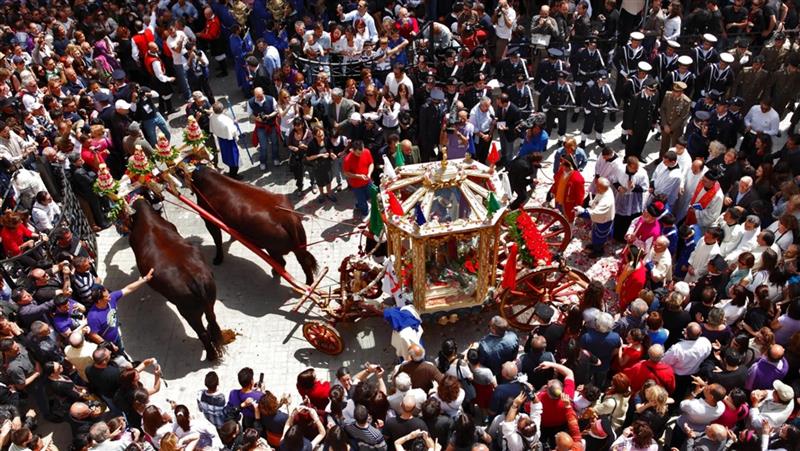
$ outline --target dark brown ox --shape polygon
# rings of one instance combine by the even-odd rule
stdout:
[[[131,218],[130,225],[129,243],[134,253],[139,271],[147,271],[151,268],[155,269],[154,276],[149,285],[177,307],[180,314],[184,317],[200,339],[206,351],[208,360],[218,360],[221,356],[224,344],[221,330],[217,322],[214,310],[216,299],[216,287],[212,271],[197,248],[184,240],[174,225],[161,217],[146,200],[140,199],[133,203],[134,213]],[[205,314],[208,327],[203,326],[202,316]]]
[[[305,274],[306,284],[311,285],[318,267],[317,259],[306,249],[307,240],[301,217],[293,211],[293,205],[285,195],[271,193],[259,187],[235,180],[205,167],[200,167],[192,173],[192,187],[197,195],[198,204],[257,247],[264,249],[283,268],[286,264],[284,255],[294,253]],[[221,229],[205,220],[206,226],[213,238],[216,246],[216,254],[213,263],[220,264],[223,260],[223,251]],[[273,269],[273,276],[278,276],[277,272]]]

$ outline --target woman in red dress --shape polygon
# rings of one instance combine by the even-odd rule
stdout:
[[[39,234],[31,231],[24,223],[22,214],[13,212],[8,212],[0,216],[0,240],[6,258],[15,257],[19,256],[24,252],[34,246],[36,240],[40,238]],[[23,265],[32,266],[36,264],[36,258],[29,256],[21,256],[20,261]],[[42,237],[46,240],[46,235]]]

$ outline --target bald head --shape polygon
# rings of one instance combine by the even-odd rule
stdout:
[[[571,436],[567,433],[562,431],[557,434],[555,438],[556,444],[556,451],[568,451],[572,449],[574,445],[574,442]]]
[[[710,424],[706,429],[706,433],[707,437],[713,441],[717,442],[721,442],[727,439],[728,431],[726,427],[720,424]]]
[[[701,327],[697,322],[692,322],[687,325],[686,330],[686,338],[690,340],[695,340],[701,335],[702,331]]]
[[[412,414],[416,406],[416,398],[414,395],[408,394],[403,399],[401,404],[401,408],[404,413],[408,414]]]
[[[148,51],[152,52],[153,53],[158,53],[158,47],[156,43],[155,42],[151,42],[149,43],[148,44]]]
[[[502,377],[506,380],[513,380],[517,378],[518,370],[515,362],[505,362],[502,366],[501,373]]]
[[[82,402],[76,402],[71,405],[70,410],[70,416],[76,419],[83,419],[87,418],[90,414],[90,409],[88,405]]]
[[[411,358],[415,361],[422,361],[425,356],[425,352],[423,348],[417,344],[413,344],[409,346],[408,351]]]
[[[79,348],[83,346],[84,342],[84,337],[83,332],[80,328],[70,334],[69,339],[69,344],[74,348]]]
[[[770,347],[768,351],[767,356],[771,361],[775,362],[779,361],[784,358],[785,351],[782,345],[775,344]]]
[[[658,344],[653,344],[655,345],[650,346],[648,350],[648,357],[650,361],[657,363],[663,358],[664,353],[664,349],[662,345]]]

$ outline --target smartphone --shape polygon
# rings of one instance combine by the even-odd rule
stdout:
[[[264,374],[262,371],[259,375],[258,385],[261,387],[263,387],[264,379]]]

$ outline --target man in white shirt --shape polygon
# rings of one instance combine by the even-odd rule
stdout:
[[[779,380],[773,382],[773,390],[754,390],[751,394],[750,422],[752,427],[760,431],[765,421],[773,428],[778,428],[786,422],[794,409],[794,391],[792,387]]]
[[[33,149],[28,149],[23,139],[8,126],[0,120],[0,157],[5,159],[12,163],[16,163],[27,157]]]
[[[697,322],[693,322],[688,324],[684,332],[684,338],[670,347],[662,359],[662,363],[671,366],[676,376],[676,387],[672,396],[676,399],[683,399],[684,394],[687,392],[691,383],[691,376],[697,373],[702,362],[711,354],[712,350],[711,342],[705,337],[701,336],[702,330],[701,326]]]
[[[615,200],[613,192],[610,188],[611,184],[609,180],[603,177],[598,177],[594,182],[596,194],[590,201],[587,209],[580,206],[575,207],[576,214],[581,215],[588,215],[592,222],[591,257],[595,258],[603,255],[605,243],[611,235],[611,228],[615,214]]]
[[[725,404],[723,401],[727,393],[725,388],[718,384],[705,385],[699,382],[695,389],[692,393],[694,396],[703,395],[699,398],[681,400],[680,407],[681,414],[678,418],[673,434],[671,445],[679,447],[685,441],[687,429],[697,433],[703,432],[708,424],[719,418],[725,412]]]
[[[371,42],[376,43],[379,37],[373,17],[369,14],[367,1],[362,0],[358,2],[357,9],[346,14],[345,15],[342,3],[338,3],[337,10],[340,20],[344,22],[348,21],[352,21],[354,26],[356,21],[360,19],[364,21]]]
[[[213,114],[209,116],[209,129],[211,133],[217,140],[217,147],[220,151],[224,163],[230,167],[228,175],[232,178],[239,180],[241,178],[238,174],[239,166],[239,151],[237,141],[240,132],[232,118],[224,114],[224,108],[221,102],[216,102],[212,107]],[[203,95],[199,90],[196,94]]]
[[[494,120],[495,116],[493,107],[491,105],[491,99],[488,97],[482,97],[478,104],[471,109],[469,121],[473,126],[476,137],[475,144],[476,157],[478,161],[484,162],[488,154],[489,147],[491,143],[494,126]]]
[[[37,232],[42,232],[46,233],[53,229],[58,222],[61,216],[61,209],[47,191],[40,191],[36,196],[36,200],[31,211],[31,220]]]
[[[172,54],[173,64],[176,79],[179,91],[187,101],[191,98],[191,94],[186,75],[186,69],[187,61],[184,55],[184,50],[185,46],[189,41],[187,36],[184,32],[177,29],[173,22],[168,28],[169,34],[167,38],[167,44]]]
[[[393,71],[387,75],[384,85],[395,97],[398,95],[399,84],[405,84],[409,91],[409,95],[413,96],[414,92],[414,88],[413,83],[410,78],[406,75],[404,66],[400,63],[396,63],[393,67]]]
[[[512,404],[509,408],[504,420],[500,425],[501,431],[503,438],[504,449],[511,451],[521,451],[532,449],[532,445],[538,443],[540,438],[540,430],[543,407],[537,396],[533,396],[530,400],[530,414],[520,413],[520,409],[524,403],[529,400],[523,389],[518,396],[514,399]],[[529,386],[530,392],[534,391]]]
[[[391,409],[399,416],[402,412],[402,404],[407,395],[414,398],[416,403],[415,413],[419,412],[423,403],[427,400],[427,396],[424,390],[417,388],[412,388],[412,383],[408,373],[398,373],[394,381],[396,392],[393,394],[388,396],[387,400]]]
[[[509,41],[511,40],[513,29],[516,24],[516,13],[513,7],[509,5],[507,0],[499,0],[492,19],[495,26],[494,28],[496,37],[495,62],[498,63],[504,58]]]
[[[769,99],[762,99],[759,105],[755,105],[749,110],[744,119],[744,123],[746,128],[746,132],[765,133],[773,137],[777,136],[779,129],[780,118],[777,112],[772,108]]]

